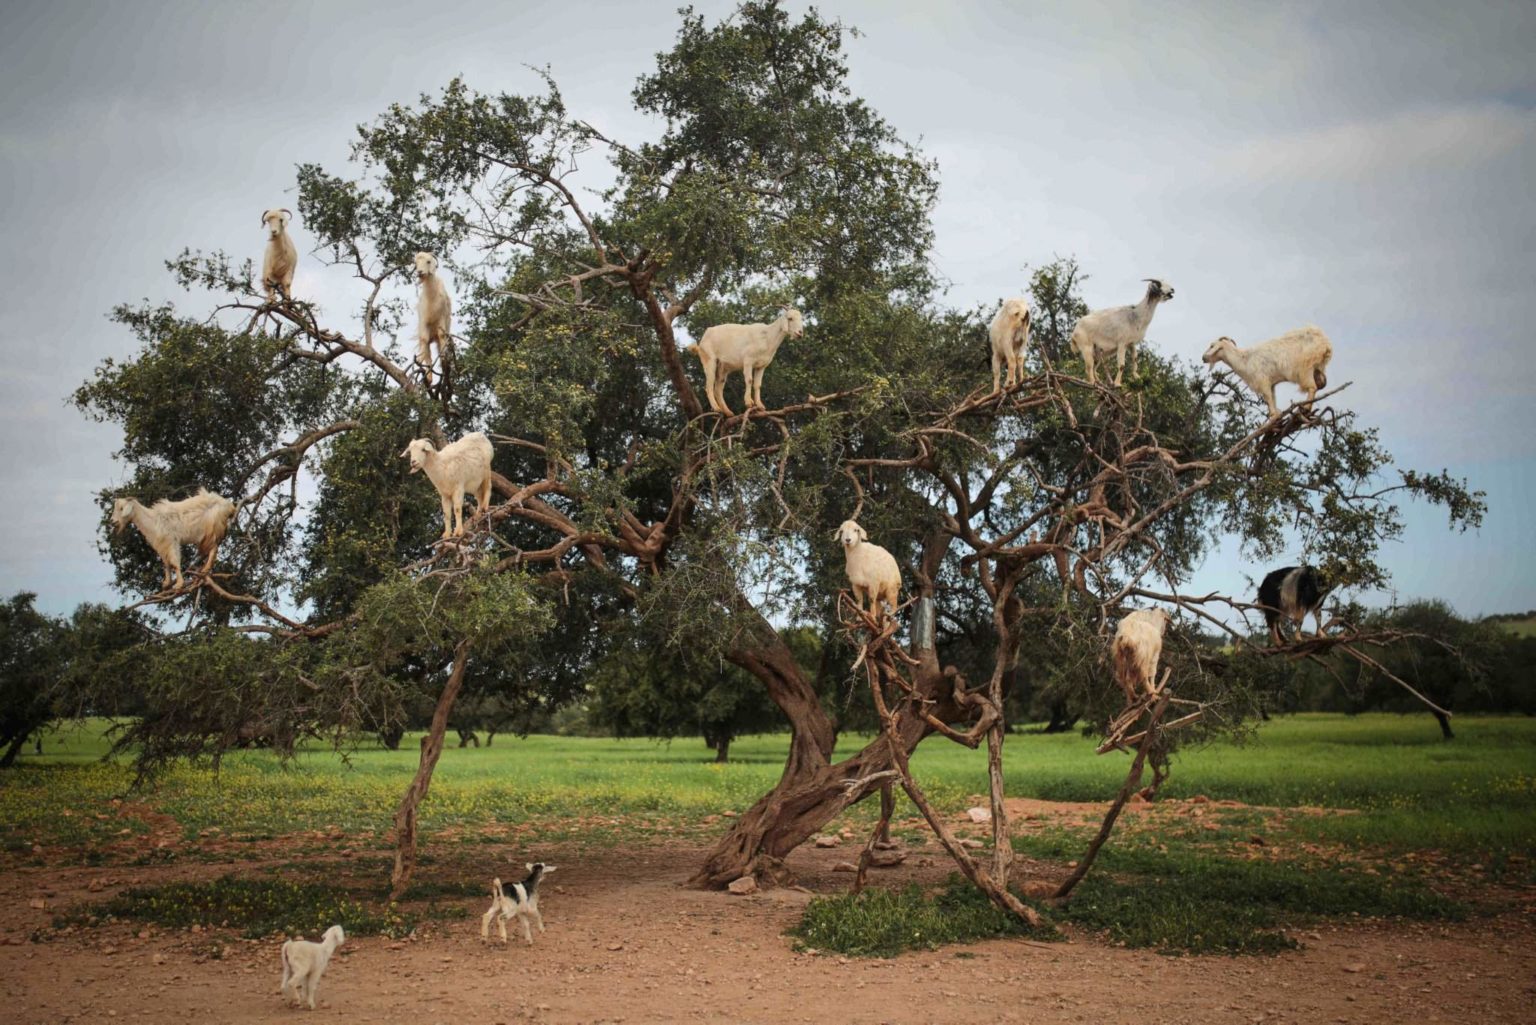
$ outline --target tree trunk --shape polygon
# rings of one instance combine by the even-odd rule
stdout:
[[[485,747],[490,748],[492,745],[494,737],[497,732],[494,728],[487,731],[487,735],[485,741]]]
[[[394,751],[398,750],[405,732],[403,728],[396,727],[378,734],[381,743],[387,750]]]
[[[27,739],[28,735],[24,733],[14,737],[8,746],[3,756],[0,756],[0,769],[12,767],[22,747]]]
[[[1054,701],[1050,706],[1050,719],[1043,732],[1047,734],[1061,733],[1071,730],[1078,720],[1078,716],[1070,714],[1064,701]]]
[[[728,760],[728,754],[732,738],[728,733],[717,736],[714,746],[715,752],[715,757],[714,762],[717,764],[725,764]]]
[[[452,669],[438,700],[428,733],[422,738],[419,767],[396,812],[394,819],[396,850],[391,880],[391,897],[398,900],[408,885],[416,863],[417,847],[417,809],[428,794],[433,772],[442,752],[448,718],[462,685],[467,662],[468,641],[461,641],[455,649]]]
[[[472,730],[461,729],[457,731],[460,739],[458,747],[462,749],[472,744],[477,750],[480,746],[480,742],[476,732]]]
[[[1442,732],[1442,739],[1448,741],[1454,739],[1455,736],[1450,723],[1449,716],[1441,712],[1432,710],[1431,714],[1436,718]]]

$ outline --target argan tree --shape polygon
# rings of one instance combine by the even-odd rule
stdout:
[[[912,748],[935,731],[989,749],[1000,781],[1003,685],[1039,638],[1068,666],[1095,665],[1115,613],[1134,601],[1169,603],[1216,627],[1242,599],[1185,595],[1179,587],[1215,535],[1235,534],[1264,558],[1298,541],[1343,586],[1381,583],[1376,547],[1398,529],[1392,489],[1449,504],[1453,523],[1477,522],[1481,501],[1444,474],[1383,483],[1389,459],[1332,394],[1269,423],[1240,388],[1149,352],[1124,391],[1086,385],[1066,363],[1064,336],[1081,307],[1076,264],[1060,261],[1034,275],[1037,335],[1027,379],[1004,395],[986,395],[984,319],[941,307],[929,255],[938,169],[847,86],[843,25],[753,0],[716,26],[685,10],[675,44],[637,84],[632,101],[658,125],[652,138],[620,140],[568,110],[553,79],[531,95],[479,95],[461,80],[362,126],[347,170],[298,168],[299,223],[355,297],[352,309],[324,309],[302,296],[268,305],[224,254],[184,253],[170,269],[214,309],[122,308],[116,316],[144,345],[127,364],[106,363],[75,395],[83,410],[121,424],[135,492],[146,501],[203,485],[244,499],[220,569],[190,594],[153,595],[143,546],[112,541],[119,583],[194,624],[164,646],[167,669],[148,678],[157,710],[129,738],[152,757],[219,750],[242,722],[280,738],[388,729],[414,694],[436,696],[420,772],[400,811],[396,887],[409,875],[415,819],[455,696],[514,659],[526,687],[571,691],[586,669],[621,654],[639,630],[704,665],[727,663],[751,675],[791,730],[782,779],[731,825],[694,875],[705,885],[768,869],[853,802],[892,784]],[[704,411],[699,368],[682,343],[714,323],[770,320],[784,303],[805,312],[805,336],[785,343],[762,383],[767,410],[728,417]],[[462,541],[436,544],[438,501],[398,454],[411,437],[448,441],[476,428],[496,438],[494,498]],[[843,562],[830,534],[850,514],[903,563],[912,626],[902,645],[838,614]],[[878,664],[879,738],[839,758],[834,717],[776,623],[819,625],[825,680]],[[415,250],[439,253],[455,291],[457,332],[447,370],[429,389],[410,361],[408,273]],[[1168,644],[1181,696],[1213,702],[1243,674],[1217,671],[1175,637]],[[959,621],[984,625],[986,652],[964,671],[940,661],[937,640]],[[1007,891],[1007,858],[998,853],[988,892]]]

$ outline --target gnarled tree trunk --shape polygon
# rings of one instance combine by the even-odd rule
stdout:
[[[421,753],[418,769],[397,810],[394,820],[396,850],[391,880],[391,898],[398,899],[408,885],[416,863],[417,847],[417,809],[428,794],[434,769],[441,755],[449,716],[462,685],[467,661],[468,641],[461,641],[455,649],[451,672],[439,697],[428,733],[421,739]]]

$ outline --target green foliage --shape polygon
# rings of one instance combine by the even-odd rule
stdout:
[[[976,889],[953,874],[946,888],[932,896],[915,883],[899,891],[872,887],[859,893],[817,898],[810,902],[800,922],[789,931],[804,947],[862,957],[890,957],[911,949],[935,949],[942,945],[1013,936],[1052,941],[1065,939],[1052,927],[1031,928],[1013,915],[994,906]]]
[[[0,768],[12,765],[22,744],[52,717],[51,685],[67,658],[62,625],[37,611],[34,606],[36,595],[29,592],[19,592],[0,606]]]
[[[130,888],[84,913],[96,918],[113,917],[177,928],[193,926],[233,928],[252,939],[276,935],[319,938],[331,925],[340,924],[349,935],[382,935],[400,939],[411,932],[416,922],[392,905],[376,908],[350,898],[345,890],[335,886],[284,879],[251,879],[227,875],[209,882],[179,882],[153,887]],[[80,914],[54,924],[72,924]]]

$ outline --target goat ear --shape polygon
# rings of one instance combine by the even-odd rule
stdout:
[[[861,526],[857,526],[858,536],[861,541],[867,541],[868,537],[868,532]]]

